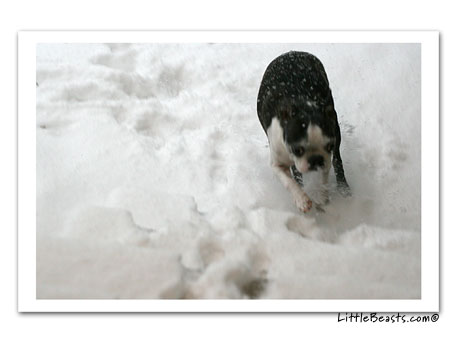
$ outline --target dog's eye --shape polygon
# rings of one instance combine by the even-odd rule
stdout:
[[[328,152],[331,152],[334,148],[334,144],[331,142],[327,144],[325,148]]]
[[[305,151],[306,150],[302,147],[293,147],[292,150],[293,154],[299,157],[303,155]]]

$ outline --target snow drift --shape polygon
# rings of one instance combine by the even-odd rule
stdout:
[[[37,50],[37,298],[417,298],[421,296],[420,231],[420,112],[420,45],[409,44],[139,44],[39,44]],[[270,171],[268,142],[256,115],[256,96],[264,70],[273,57],[290,50],[307,51],[316,55],[326,68],[342,129],[341,151],[348,182],[354,195],[349,199],[341,198],[336,191],[334,173],[330,173],[331,201],[324,212],[298,213],[290,195]],[[313,196],[316,174],[306,178],[306,187]]]

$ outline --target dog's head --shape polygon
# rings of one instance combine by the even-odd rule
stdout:
[[[335,135],[336,119],[334,108],[332,105],[325,105],[315,102],[298,99],[293,101],[284,101],[280,107],[280,120],[283,131],[283,139],[290,155],[297,169],[302,173],[322,169],[329,169],[331,161],[331,155],[334,149],[336,139]]]

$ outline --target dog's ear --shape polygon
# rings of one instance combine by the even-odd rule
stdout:
[[[279,114],[280,120],[283,121],[287,121],[289,119],[290,115],[290,114],[287,108],[281,108]]]
[[[281,121],[286,121],[290,118],[292,114],[292,110],[291,105],[288,101],[285,100],[281,102],[279,108],[279,117]]]

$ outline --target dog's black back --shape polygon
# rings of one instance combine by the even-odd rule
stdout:
[[[320,121],[323,119],[319,114],[327,108],[333,109],[334,105],[326,73],[322,64],[314,55],[305,52],[291,51],[274,59],[268,66],[264,74],[258,94],[257,105],[257,110],[259,119],[265,132],[270,125],[273,117],[279,116],[280,106],[306,106],[309,104],[310,110],[316,114],[313,119]],[[321,123],[320,127],[325,128],[325,123]],[[334,136],[334,132],[330,132],[330,136]],[[310,107],[311,102],[314,105]]]

